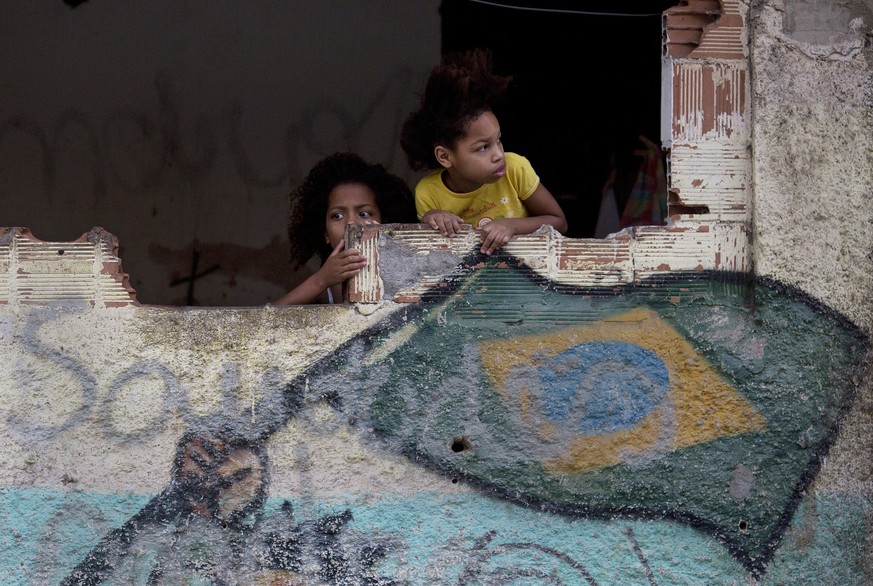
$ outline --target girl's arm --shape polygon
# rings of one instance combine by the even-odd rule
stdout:
[[[320,269],[284,296],[273,302],[274,305],[299,305],[316,303],[329,287],[342,283],[356,274],[367,264],[366,258],[356,249],[343,250],[345,240],[341,240]]]
[[[529,218],[518,219],[519,223],[527,221],[528,231],[517,231],[516,234],[528,234],[535,231],[544,224],[549,224],[562,234],[566,231],[568,227],[565,215],[560,205],[544,185],[540,183],[529,198],[523,201],[529,214]]]
[[[277,300],[273,301],[273,305],[302,305],[320,302],[320,298],[325,292],[327,288],[318,272],[310,276],[296,287]]]
[[[529,198],[522,202],[530,215],[526,218],[516,218],[495,220],[484,225],[480,230],[483,237],[481,252],[490,255],[509,241],[511,237],[515,235],[532,233],[545,224],[553,226],[557,231],[562,233],[567,230],[567,223],[564,212],[556,200],[544,185],[540,183]]]

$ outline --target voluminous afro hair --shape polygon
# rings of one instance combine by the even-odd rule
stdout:
[[[403,179],[389,172],[381,164],[369,164],[358,155],[350,152],[338,152],[321,160],[313,167],[300,185],[289,195],[290,209],[288,220],[288,233],[290,244],[290,260],[293,269],[298,269],[318,252],[323,263],[332,251],[324,237],[329,194],[336,186],[344,184],[364,184],[374,192],[382,223],[416,223],[417,219],[412,191]]]
[[[432,69],[418,110],[408,116],[402,127],[400,142],[411,168],[415,170],[436,169],[440,166],[434,155],[434,149],[438,144],[451,148],[463,137],[472,121],[486,111],[492,111],[496,105],[503,101],[512,78],[496,75],[491,71],[492,55],[488,49],[476,49],[469,51],[453,53],[445,56],[442,64]]]

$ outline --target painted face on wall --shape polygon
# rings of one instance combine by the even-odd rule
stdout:
[[[381,214],[376,202],[375,194],[368,186],[356,183],[336,185],[329,195],[325,223],[325,239],[332,249],[343,239],[346,226],[350,224],[369,224],[381,222]]]
[[[216,517],[222,520],[231,520],[257,505],[259,498],[265,495],[267,478],[264,459],[260,456],[256,446],[229,442],[227,438],[203,432],[183,440],[177,469],[178,483],[183,489],[192,511],[199,515]]]

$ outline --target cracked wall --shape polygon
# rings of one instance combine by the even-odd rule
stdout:
[[[449,241],[419,226],[383,226],[348,235],[366,243],[372,269],[350,284],[353,304],[315,307],[172,308],[139,304],[114,236],[97,228],[75,241],[42,241],[26,230],[5,228],[0,235],[0,287],[2,484],[0,511],[6,522],[2,573],[18,584],[223,580],[256,583],[342,583],[393,579],[425,584],[515,579],[568,583],[701,583],[719,575],[725,582],[865,584],[871,580],[871,377],[869,368],[871,315],[871,117],[869,24],[857,25],[866,4],[851,3],[852,21],[826,9],[835,41],[807,43],[785,19],[793,5],[776,1],[734,5],[750,40],[748,61],[727,63],[730,71],[751,71],[742,133],[721,133],[716,109],[698,117],[711,132],[682,132],[692,182],[677,185],[696,204],[729,185],[742,191],[740,216],[712,208],[718,218],[679,214],[668,226],[635,228],[602,240],[566,239],[547,231],[518,239],[490,260],[477,254],[474,232]],[[706,154],[737,150],[738,169],[716,182]],[[723,71],[720,56],[673,62],[677,72]],[[690,119],[701,101],[679,103]]]

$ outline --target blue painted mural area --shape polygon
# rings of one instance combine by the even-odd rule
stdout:
[[[8,488],[0,503],[8,549],[21,555],[2,561],[1,571],[21,583],[102,584],[299,584],[701,584],[741,584],[754,575],[760,584],[863,584],[869,502],[857,497],[815,494],[809,490],[856,394],[859,369],[870,341],[848,321],[796,292],[774,283],[703,274],[677,275],[620,289],[576,289],[545,281],[533,273],[494,258],[484,268],[395,313],[291,379],[272,372],[262,400],[243,416],[212,416],[181,437],[166,490],[149,498]],[[270,438],[315,405],[328,405],[366,449],[420,466],[461,491],[435,490],[407,496],[368,493],[365,487],[350,484],[347,499],[317,501],[292,494],[269,500]]]
[[[482,495],[421,494],[412,500],[379,500],[362,505],[291,501],[267,502],[257,521],[240,533],[222,527],[220,523],[144,524],[128,545],[128,551],[100,581],[92,580],[97,574],[80,576],[81,582],[68,579],[77,561],[84,558],[101,534],[121,525],[147,504],[147,498],[24,490],[5,491],[0,499],[4,546],[21,554],[0,560],[0,573],[8,586],[69,583],[134,584],[167,583],[179,584],[298,583],[306,571],[312,583],[373,584],[502,584],[697,585],[702,575],[713,585],[747,584],[747,572],[717,539],[679,522],[620,519],[591,520],[545,513]],[[794,583],[799,575],[808,583],[858,585],[866,583],[860,561],[867,528],[856,500],[806,499],[800,507],[765,577],[758,582],[763,586]],[[345,518],[335,535],[319,535],[314,519]],[[807,517],[815,515],[815,528],[808,537]],[[312,511],[313,517],[299,519],[297,510]]]

